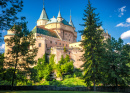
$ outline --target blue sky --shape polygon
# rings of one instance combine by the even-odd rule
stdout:
[[[100,19],[101,22],[102,20],[102,25],[103,29],[108,30],[108,33],[113,37],[117,39],[120,37],[124,40],[124,43],[130,43],[130,6],[130,0],[90,0],[92,7],[97,8],[94,12],[99,13]],[[70,20],[70,9],[71,11],[72,20],[73,22],[77,32],[84,29],[85,28],[81,26],[78,24],[82,24],[85,22],[82,20],[85,7],[87,5],[88,1],[86,0],[44,0],[45,8],[46,11],[49,18],[49,19],[53,17],[53,16],[57,17],[59,10],[60,7],[61,15],[62,17],[68,21]],[[25,16],[28,22],[28,27],[30,31],[36,26],[36,23],[38,19],[40,16],[43,6],[43,0],[23,0],[24,4],[24,6],[22,12],[18,13],[18,16]],[[77,36],[77,40],[78,42],[81,38],[80,34],[78,32]],[[0,44],[0,50],[4,49],[4,44],[3,46],[1,45],[5,43],[3,42],[1,43]],[[6,35],[6,30],[4,33],[3,31],[3,36]]]

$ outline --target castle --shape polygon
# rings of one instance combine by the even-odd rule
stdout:
[[[44,5],[40,16],[38,20],[37,21],[37,26],[34,27],[32,31],[34,35],[36,40],[35,45],[37,48],[38,46],[38,52],[36,58],[35,56],[35,60],[38,60],[38,58],[41,58],[45,53],[50,54],[55,54],[55,61],[57,64],[60,59],[61,55],[63,55],[65,57],[67,53],[69,55],[71,60],[73,60],[74,64],[73,62],[75,68],[80,68],[80,67],[83,63],[80,59],[83,53],[83,51],[81,51],[82,47],[80,46],[81,42],[76,42],[77,36],[77,31],[76,33],[75,28],[71,18],[71,15],[70,17],[70,21],[68,22],[62,17],[60,12],[60,10],[56,19],[54,16],[49,21],[49,19],[45,10]],[[8,30],[7,35],[3,38],[5,39],[10,37],[14,35],[16,33],[12,32],[14,31]],[[105,39],[110,38],[110,36],[109,34],[104,32],[103,34],[104,38]],[[7,56],[7,50],[9,49],[7,45],[6,47],[6,41],[5,43],[5,56]],[[64,50],[64,46],[67,50],[65,53]]]

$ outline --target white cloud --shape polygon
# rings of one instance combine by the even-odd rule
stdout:
[[[129,27],[130,25],[130,17],[128,18],[127,18],[125,23],[123,22],[116,25],[116,27]]]
[[[126,43],[129,44],[130,46],[130,43]]]
[[[124,6],[118,9],[118,10],[120,14],[119,13],[118,17],[121,17],[125,14],[123,13],[127,10],[125,10],[126,6]]]
[[[2,44],[0,47],[0,49],[5,49],[5,44]]]
[[[125,22],[130,23],[130,17],[125,20],[127,21]]]
[[[120,23],[115,26],[118,27],[120,26],[123,27],[125,25],[122,23]]]
[[[130,25],[129,23],[120,23],[115,26],[117,27],[129,27]]]
[[[6,44],[2,44],[0,47],[0,53],[4,53],[5,45]]]
[[[121,39],[126,39],[130,38],[130,30],[127,31],[121,34]]]

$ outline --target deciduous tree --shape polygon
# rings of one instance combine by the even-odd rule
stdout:
[[[9,67],[14,68],[13,72],[12,83],[12,88],[13,90],[14,81],[16,78],[16,74],[17,70],[21,70],[22,71],[28,75],[30,74],[30,66],[34,65],[35,61],[34,58],[37,54],[37,49],[35,45],[35,39],[33,33],[28,31],[27,26],[25,20],[25,18],[21,18],[22,21],[15,24],[11,29],[16,34],[11,37],[6,39],[5,41],[7,45],[10,49],[9,49],[7,54],[5,55],[7,55],[5,60],[5,64],[3,64],[7,67]]]
[[[108,39],[104,46],[105,47],[104,60],[102,63],[102,67],[104,75],[103,73],[102,76],[103,74],[103,79],[101,80],[106,80],[103,82],[107,84],[105,85],[111,85],[109,84],[116,86],[118,90],[118,85],[128,85],[128,78],[130,74],[130,66],[128,66],[129,60],[129,55],[127,51],[129,50],[126,48],[127,47],[123,45],[123,41],[120,37],[118,40],[114,40],[116,39],[112,37],[111,39]]]

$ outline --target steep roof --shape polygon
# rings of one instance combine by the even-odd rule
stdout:
[[[43,9],[39,18],[39,19],[43,19],[48,20],[48,17],[44,7],[43,8]]]
[[[61,14],[59,9],[58,17],[61,17],[62,19]]]
[[[38,33],[42,35],[45,35],[57,38],[59,38],[56,32],[52,30],[44,28],[44,26],[35,26],[33,30],[31,31],[34,33]]]
[[[74,27],[74,25],[71,19],[71,18],[70,16],[70,20],[69,24],[73,27]]]
[[[64,18],[61,23],[65,24],[63,25],[67,25],[71,26]]]

